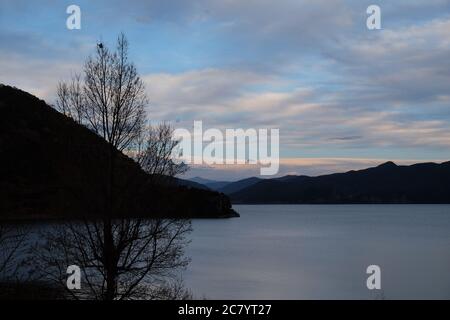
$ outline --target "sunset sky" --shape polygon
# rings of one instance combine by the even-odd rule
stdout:
[[[154,121],[171,121],[177,126],[191,128],[194,120],[202,120],[204,128],[280,128],[281,174],[318,174],[367,167],[389,160],[405,163],[433,160],[440,161],[450,160],[450,0],[344,1],[259,0],[61,1],[44,1],[0,0],[0,83],[17,86],[53,104],[58,81],[69,78],[72,72],[80,71],[85,58],[93,52],[98,41],[112,46],[118,34],[124,32],[130,43],[130,54],[145,82],[150,102],[147,114]],[[188,175],[232,180],[258,174],[251,167],[236,167],[229,168],[194,168]],[[366,8],[374,3],[380,6],[382,15],[382,30],[367,30],[366,25]],[[66,29],[67,5],[75,4],[81,7],[81,30]]]

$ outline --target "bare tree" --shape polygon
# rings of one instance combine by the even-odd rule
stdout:
[[[179,160],[176,154],[179,146],[180,140],[174,139],[173,135],[174,129],[170,124],[163,122],[158,125],[149,127],[144,135],[138,146],[138,150],[136,154],[135,159],[144,170],[152,176],[154,181],[161,182],[166,177],[172,177],[184,173],[188,170],[188,166],[184,162]]]
[[[75,74],[69,83],[62,82],[58,84],[57,91],[57,95],[56,106],[57,110],[70,117],[79,123],[83,123],[83,119],[85,112],[84,108],[86,104],[85,97],[83,93],[83,85],[81,81],[81,74]]]
[[[115,148],[122,151],[141,135],[145,119],[145,107],[148,102],[143,81],[138,75],[136,67],[128,59],[128,42],[123,34],[118,37],[116,50],[112,52],[103,44],[97,45],[96,54],[88,58],[84,66],[84,82],[81,83],[81,75],[75,75],[69,84],[60,83],[57,89],[57,95],[56,108],[61,112],[94,131],[108,142]]]
[[[68,265],[76,264],[83,270],[84,280],[88,286],[80,293],[69,292],[74,298],[115,299],[128,299],[145,297],[182,296],[183,291],[179,285],[173,285],[173,271],[183,267],[188,263],[183,257],[183,247],[186,242],[185,236],[190,230],[190,222],[185,220],[137,219],[114,219],[114,204],[120,203],[121,192],[116,192],[115,185],[116,158],[119,153],[145,142],[145,152],[140,154],[142,167],[146,172],[173,175],[181,170],[181,166],[169,161],[167,152],[176,147],[170,140],[173,131],[169,126],[163,125],[144,133],[146,96],[143,82],[140,78],[134,65],[128,61],[128,43],[123,34],[118,37],[116,50],[112,52],[103,44],[97,46],[95,55],[88,58],[84,66],[84,77],[75,76],[69,84],[61,83],[58,87],[57,109],[102,137],[109,143],[109,151],[105,165],[109,177],[105,183],[105,206],[102,220],[70,223],[46,235],[47,240],[45,246],[34,251],[41,262],[37,268],[49,278],[65,286],[65,271]]]
[[[181,299],[189,297],[189,293],[179,282],[179,271],[185,267],[189,261],[184,255],[184,248],[187,243],[185,237],[190,231],[190,222],[181,220],[161,220],[123,219],[114,224],[114,258],[117,269],[117,281],[113,298],[117,300],[132,299]],[[102,222],[91,221],[77,224],[71,223],[56,226],[44,234],[45,243],[35,250],[34,263],[40,275],[55,282],[67,291],[69,297],[76,299],[110,299],[107,278],[105,271],[104,243],[102,233]],[[82,290],[68,290],[66,284],[67,276],[66,267],[73,264],[78,265],[82,271]]]

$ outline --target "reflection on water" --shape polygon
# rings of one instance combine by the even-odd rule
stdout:
[[[167,251],[167,246],[178,231],[188,232],[190,228],[182,222],[171,225],[167,221],[150,233],[155,223],[138,225],[138,219],[120,223],[113,238],[122,240],[119,265],[124,265],[130,255],[121,255],[130,251],[138,251],[138,268],[142,267],[141,261],[148,262],[155,252],[164,252],[161,267],[173,267],[172,257],[187,257],[192,260],[184,274],[185,284],[197,298],[228,299],[407,299],[425,298],[450,299],[450,205],[253,205],[241,205],[234,208],[241,214],[241,218],[231,219],[192,220],[193,232],[187,237],[192,240],[183,256],[184,239],[172,250]],[[43,238],[39,235],[60,230],[60,224],[40,224],[18,227],[19,236],[26,231],[27,239],[11,237],[7,251],[3,243],[0,258],[0,275],[10,274],[26,280],[29,274],[16,271],[17,264],[23,258],[32,265],[37,266],[36,258],[47,253],[52,258],[66,238],[70,242],[89,233],[64,232],[55,238]],[[366,268],[370,265],[380,265],[382,291],[369,291],[366,286]],[[15,243],[35,244],[34,252],[27,252],[22,245],[6,268],[2,262]],[[56,255],[58,260],[41,260],[41,269],[49,271],[56,266],[58,261],[64,256],[63,266],[74,260],[72,256]],[[102,231],[98,238],[84,239],[79,245],[80,249],[89,247],[84,245],[102,245]],[[97,267],[102,261],[102,255],[88,254],[85,262]],[[142,239],[146,239],[159,246],[143,246]],[[10,225],[5,234],[4,229],[1,234],[12,236]],[[66,269],[62,268],[62,281],[66,280]]]
[[[195,296],[220,299],[324,299],[425,298],[450,299],[450,205],[253,205],[234,206],[241,215],[240,219],[218,220],[193,220],[192,242],[186,252],[192,259],[184,278],[187,286],[191,288]],[[369,291],[366,286],[366,267],[373,264],[380,265],[382,273],[382,291]]]
[[[42,292],[58,292],[59,298],[106,300],[139,299],[174,299],[190,297],[190,292],[185,289],[179,277],[179,273],[189,261],[184,254],[184,249],[187,243],[186,237],[192,229],[189,220],[150,219],[111,219],[105,218],[94,221],[69,221],[20,225],[4,224],[0,225],[0,298],[40,298]],[[72,290],[68,290],[69,280],[73,285]],[[31,291],[38,292],[32,296],[27,295]]]

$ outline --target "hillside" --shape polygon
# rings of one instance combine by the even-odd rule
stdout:
[[[108,143],[94,133],[53,109],[43,101],[25,92],[8,86],[0,85],[0,219],[95,217],[103,212],[105,200],[105,184],[107,173],[104,164],[107,158]],[[115,173],[114,195],[115,193],[114,215],[129,217],[137,216],[154,217],[223,217],[235,215],[228,198],[224,195],[212,191],[193,188],[191,183],[178,182],[164,187],[152,185],[148,175],[131,159],[117,151],[117,169]]]
[[[221,192],[219,190],[229,184],[231,183],[227,181],[218,181],[207,179],[206,179],[199,177],[193,177],[195,178],[190,178],[189,181],[200,184],[207,188],[208,189]]]
[[[431,163],[422,163],[409,166],[399,166],[392,162],[388,162],[378,166],[362,170],[313,177],[303,176],[290,176],[286,178],[266,179],[233,193],[229,194],[233,203],[288,203],[323,204],[346,203],[450,203],[450,162],[445,162],[441,164]]]
[[[252,178],[248,178],[236,181],[237,182],[232,182],[219,189],[218,190],[218,191],[228,195],[234,193],[251,186],[261,181],[262,181],[262,179],[255,177],[250,177]]]

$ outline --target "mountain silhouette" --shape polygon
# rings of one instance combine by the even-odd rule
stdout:
[[[378,166],[362,170],[311,177],[305,176],[292,176],[270,179],[265,179],[233,193],[228,193],[234,203],[282,203],[329,204],[388,203],[450,203],[450,161],[439,164],[433,163],[421,163],[408,166],[401,166],[389,161]]]
[[[239,191],[255,184],[261,181],[262,179],[255,177],[251,177],[249,178],[243,179],[238,181],[232,182],[219,189],[217,190],[225,194],[231,194]]]
[[[105,191],[104,183],[108,174],[105,164],[109,147],[106,141],[88,129],[50,107],[43,101],[30,94],[10,86],[0,85],[0,219],[74,218],[85,217],[94,217],[104,211]],[[114,216],[129,217],[219,217],[236,216],[228,197],[223,194],[209,190],[196,183],[175,178],[168,178],[169,183],[162,185],[154,185],[150,176],[141,169],[135,161],[116,150],[117,154],[114,190],[115,197]]]
[[[211,190],[220,191],[220,189],[231,183],[232,182],[224,181],[218,181],[209,179],[205,179],[200,177],[192,177],[194,178],[190,178],[189,181],[200,184],[207,188]]]
[[[223,193],[230,194],[238,191],[244,188],[254,184],[260,181],[261,179],[256,177],[252,177],[232,182],[228,181],[219,181],[198,177],[194,177],[189,179],[189,181],[200,184],[205,188]]]

